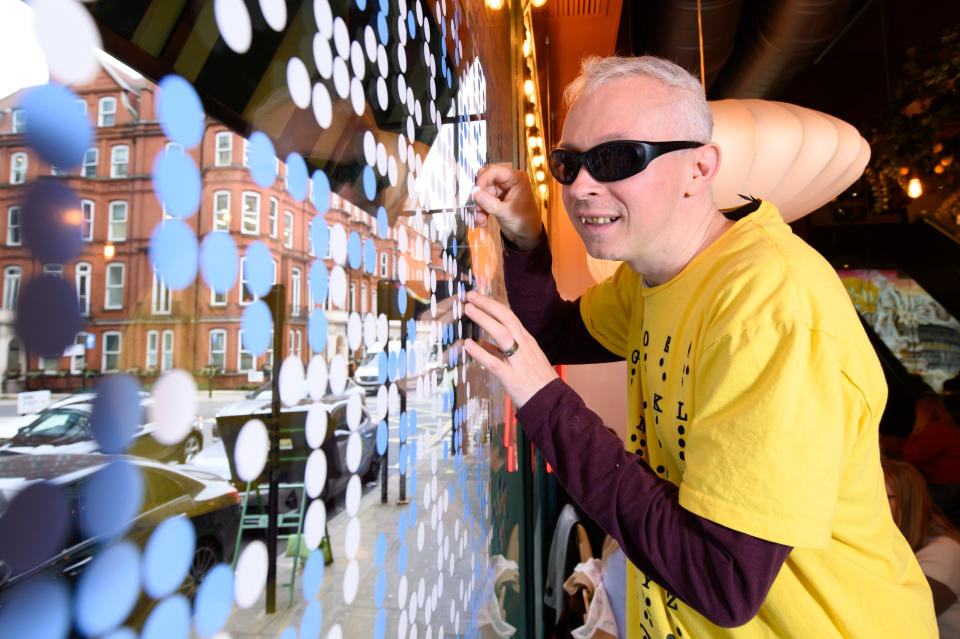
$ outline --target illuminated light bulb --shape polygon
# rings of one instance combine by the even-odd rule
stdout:
[[[534,84],[532,80],[526,80],[524,83],[524,92],[529,96],[533,94],[535,88]]]
[[[908,196],[915,199],[921,196],[923,192],[922,185],[920,179],[915,177],[909,180],[907,191]]]
[[[504,3],[503,0],[486,0],[486,3],[489,8],[494,10],[498,10],[502,8]]]
[[[530,148],[534,148],[537,146],[537,142],[538,138],[536,137],[531,137],[529,138],[528,139],[528,145]]]
[[[540,183],[539,188],[540,193],[545,195],[547,191],[547,187],[545,184],[541,184]]]
[[[112,244],[105,244],[104,247],[104,258],[110,259],[114,257],[115,253],[115,246]]]
[[[934,173],[938,174],[942,174],[945,170],[943,165],[937,165],[934,169]]]
[[[900,170],[900,174],[904,176],[908,175],[910,171],[911,170],[907,167],[901,167]]]
[[[948,166],[952,164],[953,160],[953,156],[949,156],[942,158],[940,164],[943,166]]]
[[[65,223],[71,226],[79,226],[82,222],[82,214],[80,210],[76,209],[70,209],[64,212],[64,219]]]
[[[943,147],[942,143],[936,143],[932,149],[934,153],[939,153],[943,151]]]
[[[531,3],[534,7],[540,7],[546,4],[546,0],[532,0]]]
[[[542,165],[544,161],[544,160],[543,156],[538,155],[533,157],[532,162],[532,163],[534,167],[538,167]]]
[[[531,47],[530,42],[529,40],[525,40],[523,43],[522,48],[524,57],[528,57],[530,55],[531,51]]]
[[[545,175],[544,171],[541,170],[536,172],[535,176],[536,176],[537,181],[541,182],[545,179]]]
[[[535,119],[534,114],[528,112],[525,116],[525,123],[527,127],[533,127],[535,123]]]

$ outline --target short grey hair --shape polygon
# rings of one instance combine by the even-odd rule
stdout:
[[[686,139],[705,143],[711,141],[713,121],[703,88],[699,81],[684,68],[668,60],[654,56],[626,57],[616,56],[606,57],[590,56],[582,60],[580,73],[564,90],[564,103],[569,108],[581,95],[591,92],[612,81],[636,77],[650,77],[676,90],[677,99],[674,105],[681,132]]]

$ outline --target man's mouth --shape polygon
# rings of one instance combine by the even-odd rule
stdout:
[[[585,226],[601,226],[609,224],[618,220],[620,217],[597,217],[579,216],[581,223]]]

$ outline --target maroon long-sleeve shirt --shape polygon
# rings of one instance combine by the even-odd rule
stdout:
[[[644,573],[719,626],[732,627],[744,624],[757,613],[791,548],[732,530],[683,509],[678,502],[679,487],[657,476],[638,455],[625,451],[623,444],[563,381],[555,379],[532,397],[516,414],[525,432],[554,470],[558,480],[589,516],[620,543],[627,557]],[[610,362],[621,359],[601,346],[588,332],[579,313],[579,301],[564,301],[559,295],[552,273],[552,256],[544,234],[538,246],[529,252],[517,251],[504,239],[504,268],[510,306],[553,364]]]

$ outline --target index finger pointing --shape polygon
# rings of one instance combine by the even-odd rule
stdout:
[[[508,328],[515,338],[519,336],[520,332],[524,330],[522,325],[514,313],[505,305],[475,291],[470,291],[467,297],[467,301],[486,313]]]

